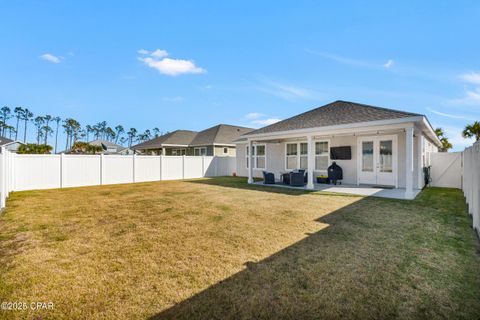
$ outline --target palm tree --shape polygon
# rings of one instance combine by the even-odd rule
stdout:
[[[475,137],[475,141],[480,141],[480,122],[476,121],[472,124],[470,124],[466,126],[462,133],[462,136],[465,138],[470,138]]]
[[[47,145],[48,136],[52,133],[53,133],[53,129],[49,126],[49,124],[53,117],[50,115],[45,115],[44,118],[45,123],[44,127],[45,133],[45,137],[44,144]]]
[[[15,140],[17,140],[18,136],[18,131],[19,123],[22,118],[24,111],[24,109],[20,107],[16,107],[14,110],[15,115],[16,119],[15,137]]]
[[[105,128],[105,139],[109,141],[113,141],[115,139],[116,135],[115,131],[110,127],[106,127],[108,128]]]
[[[89,137],[90,133],[93,133],[94,131],[93,127],[91,125],[87,125],[85,126],[86,134],[86,138],[87,142],[89,141]]]
[[[40,142],[40,141],[43,136],[43,128],[45,120],[43,116],[37,116],[34,120],[34,124],[37,130],[37,143],[39,146]]]
[[[57,153],[57,149],[58,135],[59,124],[61,120],[61,118],[57,116],[58,117],[56,117],[51,120],[55,121],[56,125],[55,136],[55,149],[54,153]]]
[[[5,106],[0,109],[0,117],[2,122],[1,135],[1,136],[5,136],[5,131],[7,126],[7,122],[11,117],[10,113],[12,112],[8,106]]]
[[[6,125],[6,131],[7,129],[9,133],[8,136],[9,134],[9,139],[13,138],[12,137],[12,133],[15,133],[16,132],[15,127],[14,127],[10,125]]]
[[[446,137],[444,132],[442,128],[437,128],[436,130],[435,128],[435,133],[439,139],[442,144],[442,146],[439,151],[442,152],[446,152],[453,147],[451,143],[449,142],[447,137]]]
[[[129,147],[131,147],[132,143],[133,142],[135,137],[136,137],[138,131],[134,128],[130,128],[130,129],[127,134],[129,138],[128,148]]]
[[[29,109],[25,108],[23,113],[22,115],[22,119],[20,119],[24,121],[24,137],[23,142],[26,143],[27,129],[28,120],[29,121],[32,119],[34,115]]]
[[[105,139],[106,134],[107,122],[105,121],[104,121],[97,123],[95,126],[97,130],[96,135],[97,135],[96,139],[102,138],[100,139]]]
[[[63,121],[65,123],[61,126],[63,126],[67,135],[66,144],[66,148],[64,149],[69,149],[78,139],[80,137],[81,131],[81,127],[80,123],[76,120],[72,118],[68,118]]]
[[[155,139],[156,138],[158,137],[160,132],[159,128],[156,127],[152,129]]]
[[[123,126],[121,125],[117,125],[115,128],[116,136],[115,143],[117,143],[120,137],[125,131]]]

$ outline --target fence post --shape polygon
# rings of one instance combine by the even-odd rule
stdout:
[[[203,154],[202,159],[202,178],[205,177],[205,157]]]
[[[158,180],[162,181],[163,179],[163,155],[160,155],[159,161],[160,167],[160,179]]]
[[[64,186],[65,171],[64,162],[64,153],[61,153],[60,156],[60,188],[63,188]]]
[[[104,153],[100,154],[100,185],[103,185],[104,183],[104,154],[102,154]]]
[[[182,158],[182,179],[185,179],[185,163],[186,155],[183,155]]]
[[[4,208],[6,203],[6,194],[5,190],[6,186],[6,149],[5,147],[1,147],[2,166],[1,167],[1,195],[0,204],[1,208]]]
[[[133,176],[132,174],[133,179],[133,183],[137,182],[136,181],[136,171],[135,173],[136,167],[135,169],[136,165],[136,154],[134,153],[132,157],[133,161],[132,159],[133,165]]]

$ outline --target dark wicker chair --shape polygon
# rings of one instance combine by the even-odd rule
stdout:
[[[269,172],[263,171],[264,184],[275,184],[275,179],[274,174]]]
[[[305,184],[305,174],[303,169],[302,171],[292,172],[290,174],[290,185],[293,186],[304,186]]]

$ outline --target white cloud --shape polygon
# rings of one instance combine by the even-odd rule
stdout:
[[[391,68],[394,64],[394,60],[390,59],[386,62],[382,64],[377,62],[376,63],[369,61],[360,60],[342,56],[326,52],[314,51],[315,50],[305,49],[306,52],[315,55],[343,64],[356,67],[371,68],[378,68],[382,67],[387,69]]]
[[[269,79],[265,77],[261,77],[260,81],[264,84],[256,87],[258,90],[278,97],[288,101],[293,101],[301,99],[314,99],[318,98],[318,94],[308,89],[294,85],[276,82]]]
[[[475,91],[470,90],[466,90],[465,93],[464,97],[456,99],[452,99],[449,101],[451,104],[460,105],[480,105],[480,88],[476,88]]]
[[[391,68],[394,64],[394,60],[390,59],[384,64],[383,63],[383,67],[389,69],[387,68]]]
[[[266,115],[258,112],[252,112],[247,114],[243,117],[243,121],[247,120],[249,126],[255,127],[264,126],[270,125],[275,123],[281,121],[281,119],[273,117],[268,118]]]
[[[438,111],[428,107],[426,109],[431,112],[437,115],[438,115],[449,118],[456,119],[471,119],[467,117],[466,116],[458,115],[451,114]]]
[[[254,120],[262,117],[265,116],[264,114],[255,112],[250,112],[252,113],[249,113],[245,115],[245,119],[250,120]]]
[[[480,73],[473,72],[469,72],[471,73],[468,73],[460,75],[460,79],[468,83],[479,85],[480,85]]]
[[[165,50],[157,49],[151,53],[151,56],[157,58],[162,58],[168,56],[168,52]]]
[[[182,74],[198,74],[205,73],[206,70],[195,65],[195,63],[191,60],[177,59],[167,58],[168,52],[164,50],[158,49],[152,52],[142,49],[136,51],[142,55],[150,55],[147,57],[138,57],[138,59],[144,63],[149,67],[157,70],[161,73],[166,75],[175,76]]]
[[[58,64],[59,63],[61,62],[62,57],[58,57],[54,55],[49,53],[46,53],[42,55],[41,54],[40,58],[46,61],[47,61]]]
[[[305,51],[308,53],[315,55],[332,60],[339,63],[353,66],[362,67],[373,67],[370,63],[363,61],[349,58],[325,52],[321,52],[307,49]]]
[[[251,123],[255,125],[260,125],[265,126],[273,124],[278,122],[282,120],[281,119],[275,118],[270,118],[266,119],[257,119],[252,121]]]

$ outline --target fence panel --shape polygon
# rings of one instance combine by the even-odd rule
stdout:
[[[15,155],[13,159],[14,165],[5,169],[7,174],[13,166],[14,183],[10,190],[20,191],[23,190],[42,189],[61,188],[61,155]]]
[[[183,179],[183,156],[164,156],[163,161],[162,166],[163,164],[162,173],[162,180],[170,180]]]
[[[462,188],[462,152],[453,152],[449,153],[443,152],[437,153],[431,153],[431,176],[432,180],[431,185],[435,187]]]
[[[62,187],[73,187],[82,186],[101,185],[101,160],[99,156],[93,155],[63,155],[62,168]]]
[[[161,156],[135,156],[135,182],[157,181],[161,180],[161,171],[160,173],[161,165]]]
[[[107,156],[102,156],[102,184],[111,184],[130,183],[134,182],[134,176],[133,167],[134,163],[133,156],[113,155],[109,155]]]
[[[194,178],[200,178],[204,176],[203,171],[203,158],[205,157],[191,156],[187,156],[183,159],[185,160],[184,167],[184,177],[185,179]]]

